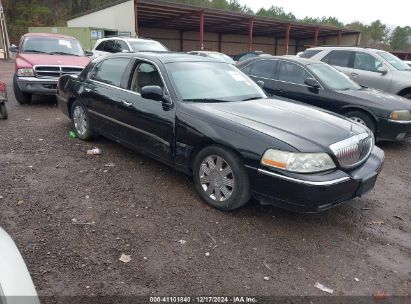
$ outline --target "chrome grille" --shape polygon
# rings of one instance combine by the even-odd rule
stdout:
[[[330,147],[337,159],[340,165],[345,168],[350,168],[360,164],[367,159],[373,148],[374,144],[373,137],[366,133],[361,133],[363,134],[356,135],[349,138],[340,142],[333,144]]]
[[[35,74],[37,78],[58,78],[64,75],[70,74],[71,75],[77,75],[81,73],[83,69],[82,67],[70,66],[35,66],[34,68]]]
[[[410,140],[411,140],[411,132],[407,132],[405,136],[405,139]]]

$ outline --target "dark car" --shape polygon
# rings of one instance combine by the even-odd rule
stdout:
[[[233,60],[236,62],[241,62],[246,60],[249,59],[261,56],[263,57],[266,56],[272,56],[261,51],[249,51],[251,52],[247,52],[241,53],[237,55],[233,56]]]
[[[89,140],[93,133],[98,133],[158,160],[185,173],[193,176],[196,189],[203,200],[221,210],[232,210],[245,204],[251,195],[260,200],[297,211],[316,212],[361,195],[373,188],[382,165],[384,154],[374,143],[372,133],[360,124],[305,106],[268,98],[255,83],[235,67],[214,59],[186,54],[126,53],[97,58],[78,77],[64,76],[59,80],[58,99],[59,108],[72,119],[74,129],[80,139]]]
[[[398,140],[411,139],[411,101],[405,98],[373,89],[362,87],[328,64],[308,59],[293,57],[267,57],[251,59],[238,65],[240,69],[255,81],[260,83],[268,95],[284,97],[328,110],[345,116],[368,127],[374,134],[377,140]]]

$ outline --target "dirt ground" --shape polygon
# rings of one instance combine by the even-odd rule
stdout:
[[[301,215],[253,202],[235,212],[223,213],[209,207],[201,201],[195,192],[191,179],[167,167],[104,138],[87,143],[69,138],[70,122],[57,108],[53,98],[38,98],[32,105],[21,106],[16,103],[12,90],[13,63],[0,61],[0,79],[7,81],[9,96],[9,119],[0,123],[0,224],[15,240],[27,264],[40,295],[279,295],[325,295],[313,285],[318,282],[334,290],[334,295],[373,295],[378,289],[388,295],[410,295],[411,288],[411,173],[411,143],[380,143],[386,154],[386,163],[374,190],[364,197],[319,214]],[[86,157],[86,150],[94,147],[103,148],[103,156]],[[119,259],[122,254],[131,255],[131,262],[123,263]]]

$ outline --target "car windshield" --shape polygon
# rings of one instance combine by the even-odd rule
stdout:
[[[162,51],[167,52],[169,51],[165,46],[160,43],[156,41],[144,40],[129,40],[129,42],[133,50],[137,52],[140,51]]]
[[[218,59],[227,63],[234,64],[235,64],[235,61],[230,57],[224,54],[220,53],[208,53],[209,56],[213,58]]]
[[[229,64],[216,62],[175,62],[166,65],[170,77],[181,98],[185,101],[212,102],[237,101],[253,99],[266,98],[266,96],[260,87],[249,78],[236,68]]]
[[[399,70],[411,70],[411,68],[405,63],[402,60],[395,56],[390,53],[386,52],[377,52],[378,56],[379,55],[383,58],[392,66],[396,69]]]
[[[361,89],[361,86],[357,84],[344,74],[340,72],[333,67],[327,64],[319,63],[309,65],[310,70],[319,78],[322,83],[328,87],[333,90],[357,90]]]
[[[80,44],[77,40],[73,39],[64,38],[56,37],[27,37],[24,41],[22,51],[24,53],[38,53],[45,54],[62,55],[81,56],[85,56],[84,52]]]

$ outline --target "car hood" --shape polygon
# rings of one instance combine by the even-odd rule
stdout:
[[[381,91],[374,89],[362,89],[358,90],[353,90],[339,91],[339,93],[348,96],[362,99],[369,102],[383,106],[383,108],[391,111],[396,110],[411,110],[411,100],[392,94]]]
[[[32,65],[63,65],[74,66],[85,67],[90,61],[89,57],[84,56],[80,56],[58,55],[36,54],[19,54],[18,57],[23,60]]]
[[[256,100],[237,102],[207,103],[193,103],[193,107],[197,108],[203,114],[207,112],[212,115],[231,120],[233,123],[242,125],[280,140],[292,146],[300,151],[309,152],[315,152],[328,150],[330,145],[348,138],[354,135],[366,132],[365,128],[348,120],[332,115],[309,106],[301,105],[275,99],[261,99]]]

